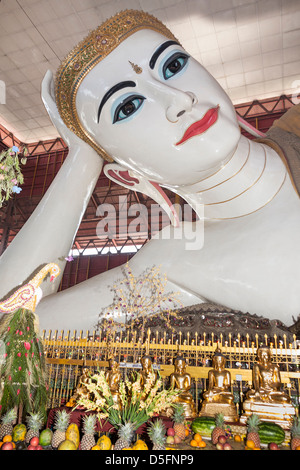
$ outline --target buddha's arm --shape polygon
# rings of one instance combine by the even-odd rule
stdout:
[[[215,382],[215,376],[213,371],[211,369],[208,373],[208,391],[214,390],[212,389],[214,388],[216,383]]]
[[[72,246],[77,231],[101,171],[103,162],[94,150],[66,129],[59,116],[57,109],[50,92],[50,76],[48,80],[43,82],[43,97],[47,102],[49,115],[69,147],[68,156],[48,190],[35,210],[13,241],[0,258],[0,275],[1,279],[0,298],[4,297],[14,288],[25,281],[42,263],[55,262],[61,267],[61,276],[66,262],[64,259],[68,254]],[[43,292],[44,296],[57,290],[59,283],[59,279],[55,283],[43,282]]]
[[[273,388],[278,390],[280,388],[281,384],[281,377],[279,368],[276,366],[275,365],[273,372]]]
[[[258,365],[254,365],[252,374],[253,388],[256,392],[258,392],[260,387],[261,380],[260,379],[260,371]]]
[[[4,297],[12,289],[26,280],[42,263],[55,262],[60,266],[62,274],[65,264],[64,258],[68,255],[73,243],[75,236],[100,173],[102,164],[100,158],[96,155],[90,155],[84,154],[78,149],[71,149],[67,158],[49,189],[29,219],[0,258],[0,275],[1,279],[0,298]],[[59,285],[59,280],[48,286],[57,289]],[[45,282],[42,289],[45,297]]]
[[[176,388],[177,383],[176,380],[175,375],[173,374],[171,374],[170,379],[170,388]]]
[[[231,386],[231,376],[229,372],[227,370],[224,380],[224,387],[225,389],[229,389]]]
[[[191,386],[191,378],[189,375],[185,377],[184,384],[184,388],[186,391],[190,390]]]

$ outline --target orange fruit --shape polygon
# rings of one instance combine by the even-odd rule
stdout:
[[[195,433],[193,439],[198,442],[202,441],[202,437],[199,433]]]
[[[3,442],[11,442],[12,440],[12,436],[10,435],[5,435],[3,438]]]
[[[300,450],[300,446],[298,446],[294,449],[296,450]]]
[[[198,447],[202,448],[206,447],[206,442],[202,440],[198,442]]]
[[[3,443],[3,441],[0,441],[0,449],[2,447]]]
[[[242,440],[241,436],[239,435],[235,435],[234,437],[234,441],[237,442],[241,442]]]
[[[190,445],[193,447],[198,447],[198,442],[196,440],[192,439],[190,442]]]
[[[189,429],[187,428],[185,428],[185,436],[187,437],[189,434]]]
[[[246,447],[248,447],[250,449],[254,449],[255,447],[255,443],[251,440],[247,440],[246,443]]]

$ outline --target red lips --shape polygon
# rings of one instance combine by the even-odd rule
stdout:
[[[176,143],[176,145],[179,145],[183,143],[192,137],[201,134],[211,127],[217,120],[218,119],[218,115],[219,105],[214,108],[209,109],[206,113],[202,119],[192,124],[185,132],[181,140]]]

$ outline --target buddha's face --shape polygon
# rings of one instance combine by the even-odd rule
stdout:
[[[270,350],[262,348],[263,349],[259,349],[258,354],[258,358],[260,363],[265,364],[271,362],[271,354]]]
[[[175,368],[178,373],[180,373],[184,372],[185,368],[185,363],[184,361],[180,359],[181,360],[176,360],[175,363]]]
[[[109,365],[111,369],[111,370],[115,370],[118,369],[119,364],[118,363],[118,362],[114,360],[110,360],[112,361],[109,361]]]
[[[213,365],[215,368],[216,369],[223,369],[225,366],[225,358],[223,356],[215,355],[213,361]]]
[[[223,164],[233,153],[241,136],[234,108],[228,96],[213,77],[177,43],[154,31],[142,30],[130,36],[89,72],[80,85],[76,99],[76,106],[81,123],[96,142],[116,161],[129,169],[133,169],[155,182],[173,185],[193,184]]]
[[[149,358],[142,358],[141,363],[143,368],[147,370],[151,367],[152,363],[151,364],[151,359]]]

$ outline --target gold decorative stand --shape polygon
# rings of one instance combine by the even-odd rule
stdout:
[[[296,410],[294,406],[290,403],[283,404],[273,403],[253,402],[246,400],[243,405],[243,413],[240,418],[240,423],[246,423],[249,416],[254,413],[258,415],[262,421],[274,422],[282,427],[283,429],[288,430],[290,429],[293,419],[296,414]]]
[[[236,407],[234,404],[220,403],[209,403],[209,402],[203,404],[201,410],[199,414],[199,416],[206,416],[215,417],[217,413],[222,413],[224,417],[225,422],[231,423],[235,423],[239,421],[239,417],[237,413]]]

